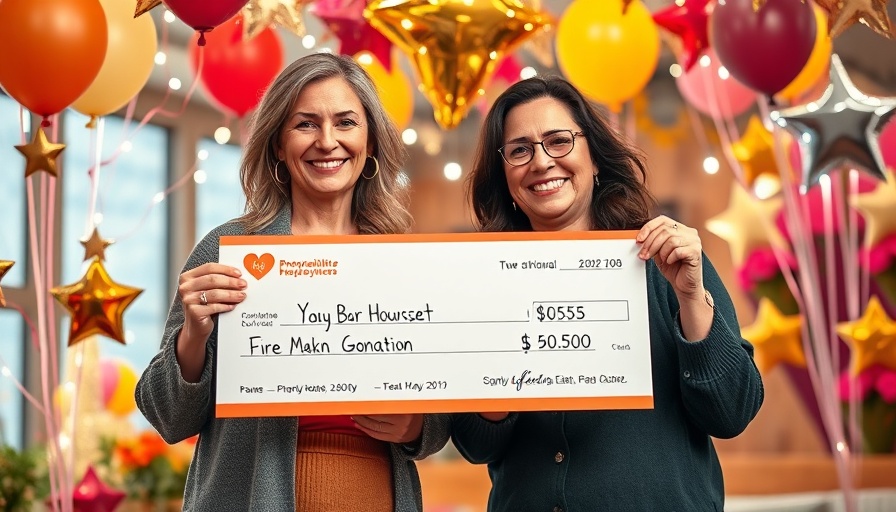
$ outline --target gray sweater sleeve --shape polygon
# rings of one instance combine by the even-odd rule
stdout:
[[[183,379],[176,355],[177,339],[184,323],[184,312],[181,298],[175,293],[168,315],[159,352],[151,361],[137,383],[135,396],[138,407],[149,422],[161,435],[166,442],[175,443],[199,433],[201,429],[214,415],[214,383],[213,366],[217,335],[217,321],[207,342],[205,364],[200,380],[196,383],[189,383]],[[220,227],[207,235],[194,249],[181,272],[218,260]]]

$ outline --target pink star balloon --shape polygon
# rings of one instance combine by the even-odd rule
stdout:
[[[75,512],[113,512],[118,505],[126,496],[124,492],[120,492],[105,485],[99,478],[92,467],[88,467],[83,478],[75,487],[73,494],[73,504]]]
[[[364,17],[363,12],[366,4],[366,0],[319,0],[308,9],[324,22],[326,26],[340,41],[339,53],[352,56],[362,51],[367,51],[375,56],[387,71],[391,72],[392,61],[391,56],[392,43],[378,31],[372,27]]]

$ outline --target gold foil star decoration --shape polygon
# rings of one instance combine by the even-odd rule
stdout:
[[[829,32],[832,39],[837,37],[854,24],[862,23],[878,34],[889,39],[895,38],[891,20],[887,11],[887,4],[889,0],[816,0],[817,5],[829,13]]]
[[[83,261],[86,261],[96,256],[101,262],[106,260],[104,252],[106,248],[113,244],[113,241],[108,240],[101,238],[97,228],[95,228],[89,238],[80,240],[80,242],[85,249],[85,255]]]
[[[136,18],[150,11],[156,7],[162,4],[162,0],[137,0],[136,3],[134,18]]]
[[[14,264],[14,261],[4,260],[0,260],[0,281]],[[2,288],[0,288],[0,307],[6,307],[6,303]]]
[[[851,352],[850,370],[853,375],[857,375],[867,368],[879,364],[896,370],[896,322],[888,316],[877,296],[871,296],[862,317],[852,322],[839,323],[836,329],[837,333],[846,344],[850,346]]]
[[[553,21],[547,13],[534,10],[518,0],[373,0],[364,11],[365,18],[405,53],[416,68],[422,91],[434,108],[434,118],[443,129],[453,129],[460,123],[483,91],[501,59]]]
[[[753,345],[756,364],[760,371],[764,374],[783,362],[796,367],[806,367],[806,361],[802,346],[802,338],[801,333],[802,319],[801,315],[784,315],[770,299],[763,297],[760,301],[754,323],[741,329],[742,336]]]
[[[63,144],[50,143],[47,138],[42,128],[38,128],[29,144],[17,145],[14,147],[26,158],[25,176],[26,178],[39,171],[45,171],[55,177],[58,177],[58,169],[56,159],[61,151],[67,147]]]
[[[51,294],[70,312],[71,318],[68,346],[71,346],[95,334],[104,335],[125,345],[125,336],[123,324],[124,312],[143,290],[119,284],[113,281],[98,258],[93,258],[84,276],[77,283],[55,287],[50,290]]]
[[[896,232],[896,175],[892,172],[888,172],[886,181],[880,182],[874,191],[855,196],[852,201],[852,205],[861,212],[865,222],[865,239],[864,244],[867,249],[876,245],[882,240]]]
[[[241,10],[243,18],[244,36],[246,40],[253,38],[271,25],[275,24],[283,27],[300,37],[305,35],[305,27],[303,15],[303,6],[311,3],[315,0],[250,0]]]
[[[770,174],[778,177],[778,172],[774,150],[774,135],[767,130],[758,116],[752,115],[749,120],[747,128],[739,140],[732,143],[731,147],[734,157],[740,164],[742,171],[744,184],[752,188],[755,181],[762,174]]]
[[[706,221],[706,229],[727,241],[733,262],[737,268],[742,267],[748,255],[754,250],[769,247],[787,248],[787,244],[776,225],[775,220],[781,209],[782,201],[779,197],[761,200],[752,196],[738,182],[732,182],[728,207],[722,212]]]

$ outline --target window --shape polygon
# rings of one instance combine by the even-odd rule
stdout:
[[[122,345],[107,338],[100,339],[100,359],[119,358],[127,361],[139,375],[158,351],[168,307],[167,240],[168,221],[166,209],[160,200],[168,182],[168,131],[149,123],[133,134],[137,121],[126,127],[122,118],[109,116],[104,119],[103,156],[108,160],[128,134],[128,149],[100,170],[96,204],[95,221],[103,238],[114,240],[114,244],[105,250],[105,267],[113,281],[145,290],[128,308],[123,321],[128,345]],[[84,247],[78,242],[92,233],[88,221],[91,187],[88,171],[91,163],[92,130],[85,128],[86,117],[71,113],[63,119],[67,148],[64,152],[62,243],[62,282],[66,284],[80,280],[88,263],[83,261]],[[59,340],[64,347],[68,341],[68,316],[64,315]]]
[[[0,308],[0,444],[6,443],[21,451],[23,447],[24,439],[23,435],[24,399],[23,395],[15,385],[13,379],[24,385],[24,349],[23,322],[18,312]]]
[[[0,162],[6,163],[0,175],[0,206],[2,206],[2,224],[0,224],[0,260],[12,260],[16,262],[0,283],[3,287],[21,287],[25,285],[25,280],[27,263],[26,258],[26,198],[24,172],[25,158],[13,147],[22,143],[19,105],[7,96],[0,94]],[[38,188],[34,194],[40,193]]]
[[[239,171],[241,148],[232,144],[220,145],[212,139],[201,139],[198,149],[200,157],[208,155],[205,160],[199,159],[199,169],[204,173],[199,173],[196,190],[196,231],[197,243],[213,228],[241,215],[244,209],[245,201],[240,182]]]

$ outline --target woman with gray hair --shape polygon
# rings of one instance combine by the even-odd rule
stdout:
[[[258,106],[241,164],[241,181],[247,201],[244,215],[212,230],[193,250],[180,276],[178,290],[171,306],[160,350],[138,381],[136,397],[140,410],[169,444],[200,434],[190,468],[184,498],[184,511],[322,511],[417,512],[422,510],[420,483],[414,462],[442,448],[448,439],[448,416],[416,414],[216,419],[214,391],[218,314],[231,311],[244,300],[246,284],[238,269],[218,263],[220,236],[256,234],[273,235],[340,235],[408,232],[411,220],[397,176],[405,154],[398,132],[380,102],[370,76],[350,58],[318,52],[298,60],[284,70],[271,85]]]

